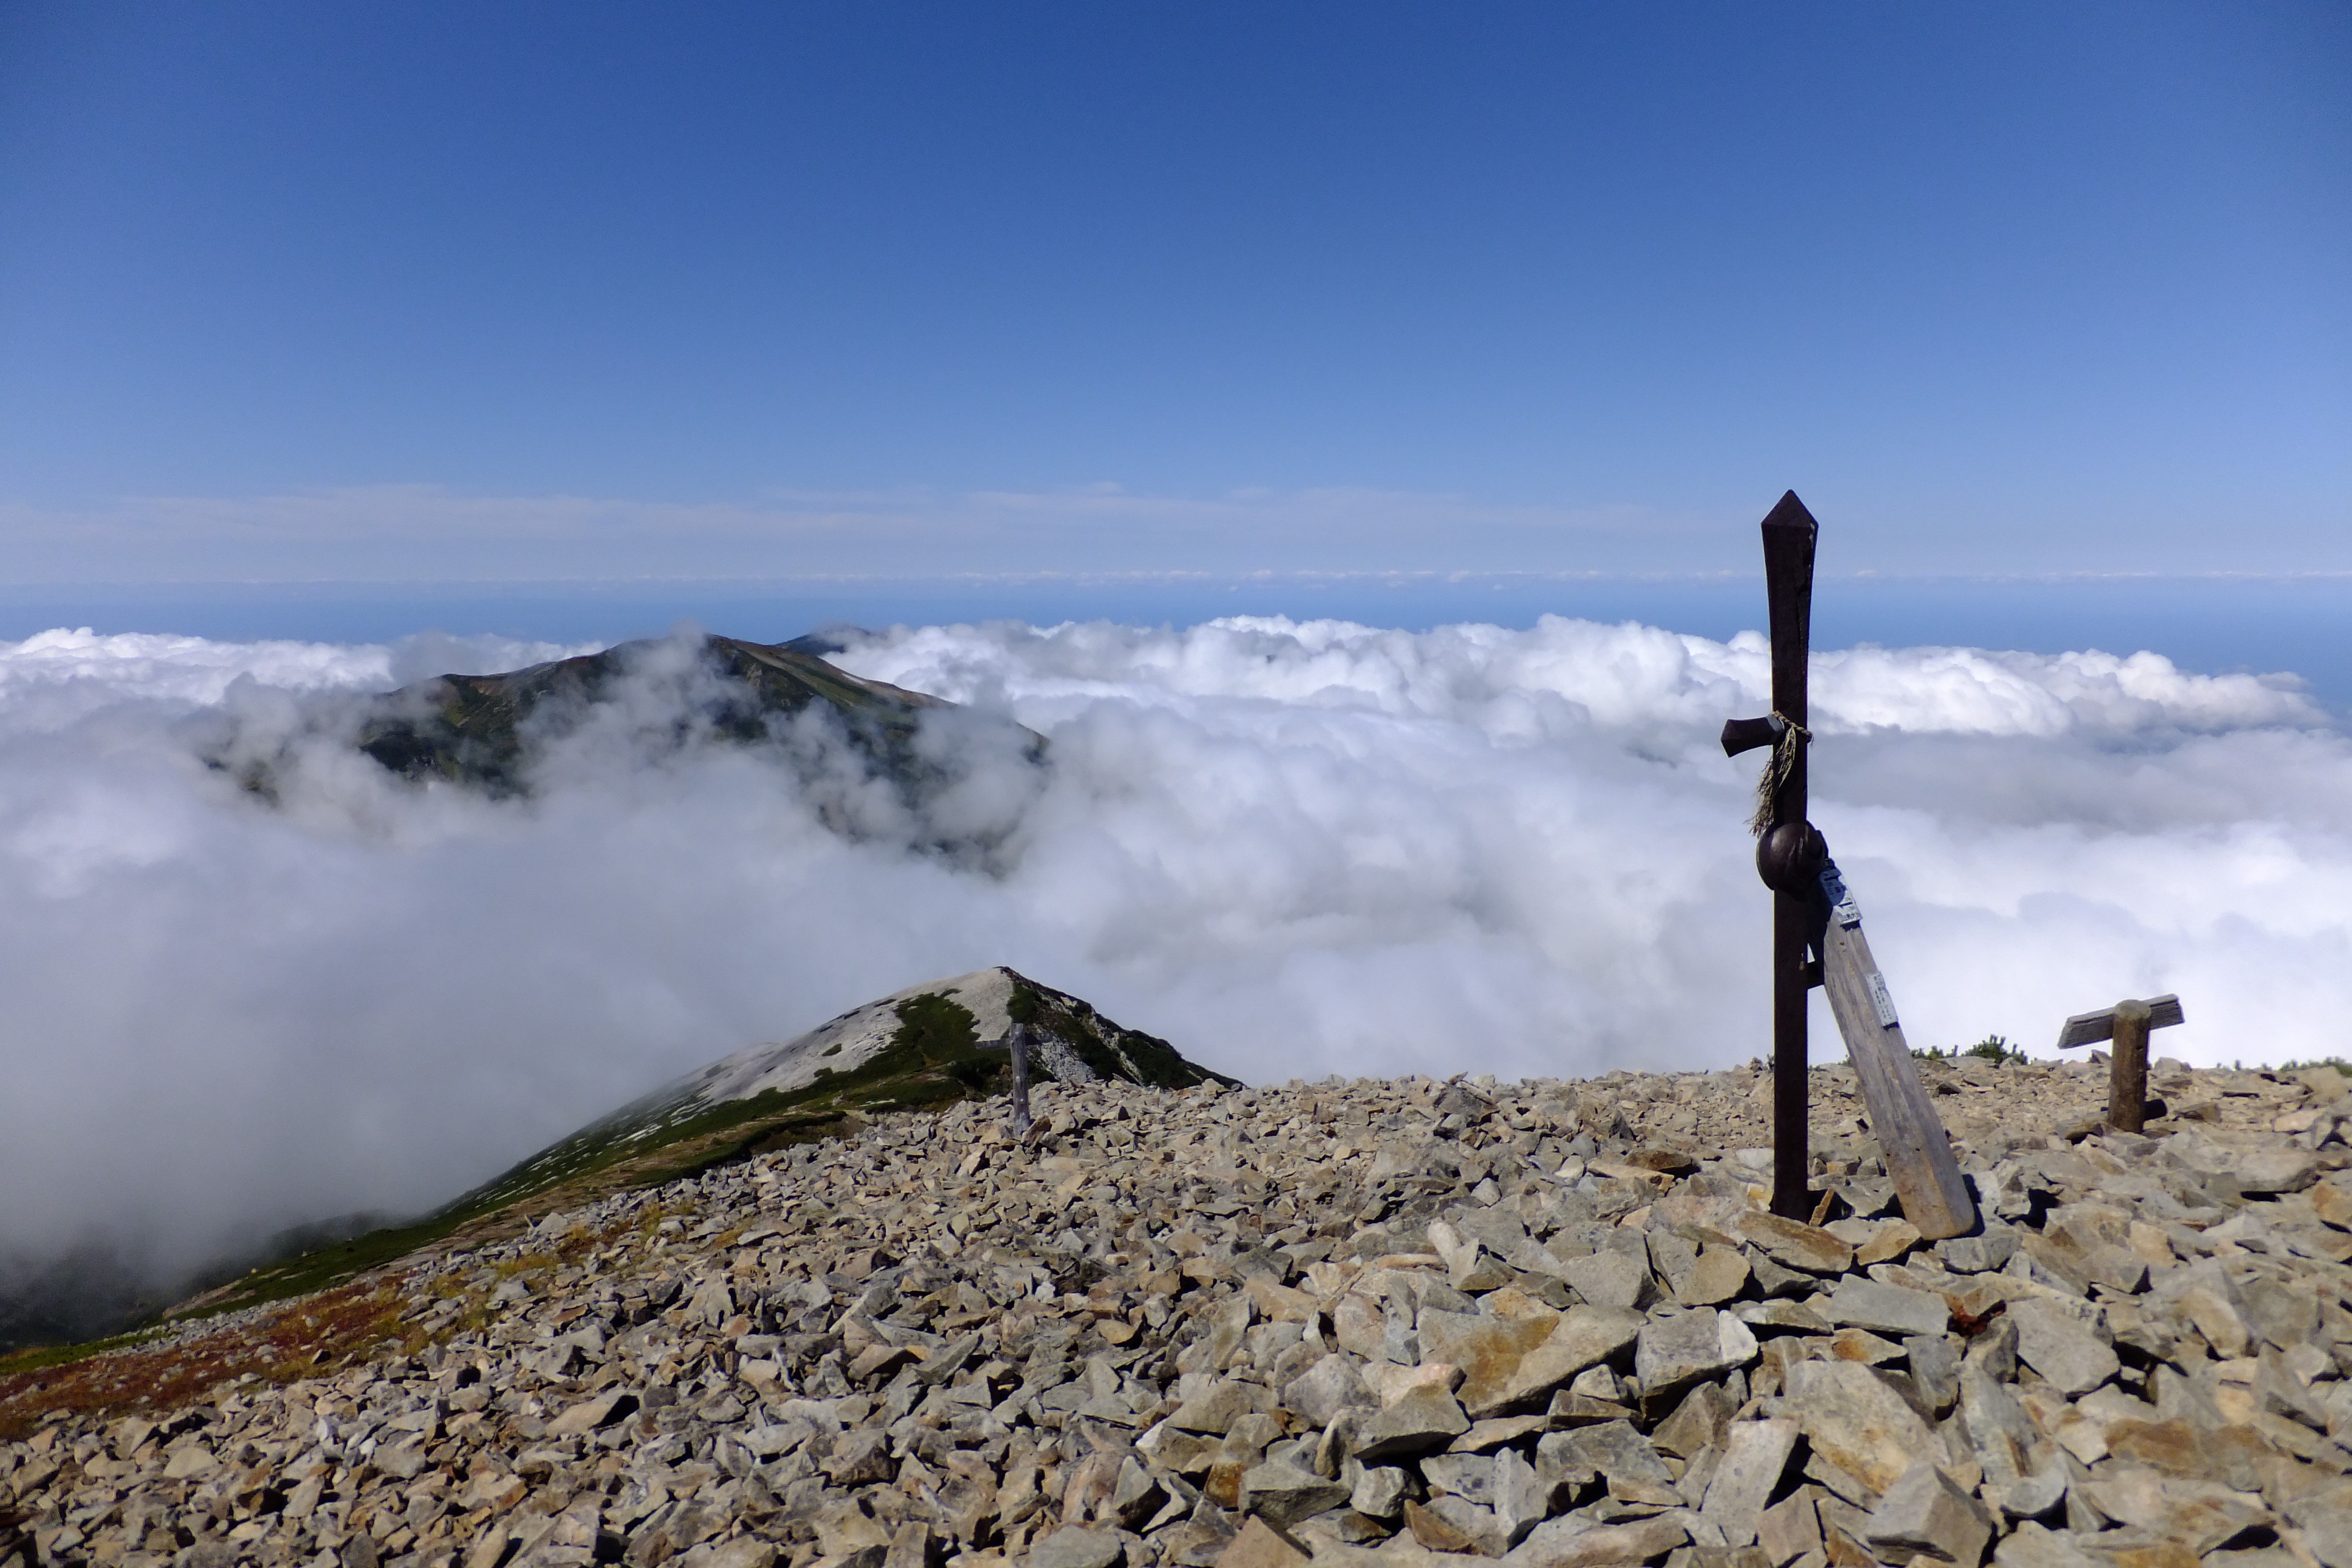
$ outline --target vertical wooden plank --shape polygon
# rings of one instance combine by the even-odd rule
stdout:
[[[1853,925],[1833,917],[1828,924],[1823,960],[1823,985],[1864,1095],[1872,1128],[1906,1219],[1929,1240],[1967,1234],[1976,1226],[1973,1197],[1957,1164],[1945,1130],[1920,1079],[1884,979],[1856,917]]]
[[[1014,1126],[1017,1132],[1025,1135],[1031,1129],[1032,1121],[1029,1096],[1029,1027],[1026,1022],[1016,1022],[1012,1025],[1010,1045],[1012,1066],[1012,1084],[1011,1096]]]
[[[1806,897],[1775,889],[1774,899],[1773,983],[1774,1173],[1772,1211],[1787,1218],[1809,1219],[1813,1204],[1810,1194],[1806,948],[1810,919]],[[1766,569],[1772,668],[1772,707],[1778,716],[1801,728],[1807,724],[1811,596],[1818,524],[1792,490],[1786,492],[1760,524]],[[1805,745],[1795,747],[1792,767],[1774,798],[1770,824],[1803,823],[1807,814],[1807,761]]]
[[[2143,1131],[2147,1089],[2148,1037],[2153,1009],[2148,1002],[2134,1000],[2118,1003],[2113,1010],[2113,1035],[2110,1059],[2110,1088],[2109,1125],[2119,1131],[2137,1133]]]

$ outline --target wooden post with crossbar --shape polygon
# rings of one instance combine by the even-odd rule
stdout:
[[[2147,1042],[2152,1029],[2182,1024],[2185,1016],[2178,996],[2169,994],[2144,1000],[2125,1000],[2109,1008],[2071,1016],[2062,1029],[2057,1047],[2064,1050],[2112,1038],[2108,1125],[2116,1131],[2137,1133],[2143,1131],[2147,1104]]]

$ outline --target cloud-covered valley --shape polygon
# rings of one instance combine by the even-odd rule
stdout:
[[[958,776],[915,811],[845,765],[825,788],[860,804],[847,836],[821,821],[812,773],[760,747],[632,747],[625,716],[551,747],[524,799],[404,784],[348,745],[352,699],[435,672],[504,669],[572,649],[432,637],[383,647],[56,633],[0,647],[0,1074],[12,1126],[0,1145],[0,1255],[40,1258],[96,1237],[170,1268],[275,1227],[331,1213],[429,1206],[663,1079],[920,979],[1005,962],[1247,1079],[1460,1069],[1509,1076],[1723,1065],[1766,1048],[1768,910],[1744,827],[1757,758],[1724,759],[1715,731],[1766,706],[1764,645],[1565,620],[1407,634],[1334,623],[1232,620],[1176,631],[1108,626],[933,627],[853,638],[837,664],[1019,721],[1051,741],[1042,769],[961,715],[928,739]],[[1864,647],[1815,659],[1814,814],[1861,900],[1915,1045],[1965,1043],[1994,1031],[2044,1049],[2064,1015],[2133,994],[2179,991],[2189,1016],[2158,1048],[2201,1061],[2335,1055],[2352,994],[2352,749],[2341,724],[2285,679],[2189,675],[2157,658]],[[204,759],[225,731],[285,749],[274,804]],[[958,834],[989,838],[979,861],[925,847]],[[1816,1055],[1839,1053],[1817,1003]]]

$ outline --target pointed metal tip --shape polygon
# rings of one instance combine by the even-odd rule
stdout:
[[[1763,521],[1762,526],[1767,529],[1783,528],[1818,530],[1818,523],[1792,489],[1786,492]]]

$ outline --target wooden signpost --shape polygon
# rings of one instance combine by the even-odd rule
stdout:
[[[1928,1240],[1966,1234],[1977,1224],[1974,1202],[1916,1072],[1888,987],[1863,934],[1860,913],[1817,831],[1807,819],[1807,689],[1811,585],[1818,524],[1792,490],[1774,507],[1762,524],[1770,628],[1772,713],[1765,718],[1727,721],[1721,737],[1727,756],[1770,745],[1754,821],[1759,874],[1774,894],[1774,1175],[1772,1210],[1786,1217],[1809,1220],[1814,1209],[1809,1179],[1808,992],[1822,984],[1863,1089],[1872,1127],[1906,1219]]]
[[[2112,1038],[2108,1125],[2118,1131],[2137,1133],[2143,1131],[2147,1101],[2147,1037],[2151,1029],[2182,1024],[2185,1016],[2178,996],[2170,994],[2145,1000],[2125,1000],[2107,1009],[2074,1016],[2066,1021],[2056,1045],[2063,1050]]]

